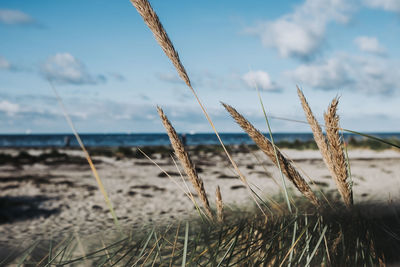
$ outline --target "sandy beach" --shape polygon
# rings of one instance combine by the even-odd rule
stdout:
[[[76,149],[58,149],[56,153],[50,149],[27,149],[21,154],[22,149],[1,149],[2,159],[0,167],[0,203],[1,207],[0,226],[0,243],[4,243],[39,238],[47,238],[66,232],[77,231],[83,235],[113,229],[113,221],[89,167],[81,151]],[[158,167],[147,158],[138,157],[133,147],[134,154],[128,156],[121,154],[94,153],[93,160],[109,195],[121,224],[125,227],[138,227],[150,223],[166,223],[197,215],[193,204],[173,181],[165,175],[164,170],[180,185],[185,187],[180,175],[181,167],[177,168],[167,150],[149,152],[149,156],[157,163]],[[400,201],[400,152],[395,150],[376,151],[365,149],[356,149],[349,152],[354,189],[354,199],[356,203],[372,201],[377,202]],[[222,197],[228,209],[237,207],[248,208],[254,205],[245,187],[235,175],[225,155],[219,150],[214,149],[190,147],[189,151],[199,173],[202,178],[212,206],[214,206],[215,192],[217,185],[221,186]],[[280,174],[269,159],[260,151],[250,151],[238,146],[231,147],[233,157],[255,191],[265,197],[277,196],[280,192]],[[282,152],[292,159],[298,168],[314,181],[313,189],[337,194],[334,183],[317,150],[305,150],[283,149]],[[188,184],[190,190],[194,193],[193,188]]]

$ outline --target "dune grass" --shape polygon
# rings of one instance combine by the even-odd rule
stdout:
[[[288,266],[322,266],[381,266],[399,261],[398,249],[400,249],[399,210],[392,206],[356,205],[351,210],[345,209],[342,203],[331,200],[336,208],[315,212],[315,207],[303,198],[295,198],[296,206],[300,209],[297,215],[289,212],[283,198],[277,200],[286,212],[272,218],[266,224],[264,215],[256,208],[245,213],[238,210],[225,212],[226,217],[223,224],[204,224],[203,220],[195,219],[182,223],[177,221],[173,224],[137,230],[121,238],[119,234],[108,235],[106,239],[99,234],[87,237],[69,236],[52,240],[39,240],[15,260],[21,264],[45,266],[140,266]]]

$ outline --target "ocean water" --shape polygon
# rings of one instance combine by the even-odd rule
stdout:
[[[130,146],[147,146],[170,145],[167,134],[149,133],[143,133],[141,134],[80,134],[81,138],[86,146],[93,147],[107,147]],[[70,146],[79,146],[73,134],[0,134],[0,147],[64,147],[68,141]],[[186,139],[187,145],[207,145],[219,143],[214,133],[200,133],[198,134],[186,134]],[[221,133],[220,135],[224,143],[228,145],[239,144],[253,144],[252,140],[245,133]],[[296,140],[303,141],[307,141],[312,139],[312,133],[275,133],[273,136],[276,142],[285,140],[291,142]],[[367,133],[380,138],[396,138],[400,139],[400,133]],[[352,136],[358,138],[363,137],[345,133],[345,140]]]

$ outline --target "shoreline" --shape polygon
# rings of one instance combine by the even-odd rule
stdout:
[[[5,234],[0,237],[1,243],[37,236],[44,236],[49,232],[59,233],[74,230],[88,234],[113,228],[113,222],[104,201],[82,152],[78,149],[13,149],[0,149],[0,155],[12,155],[7,163],[0,157],[0,204],[2,211],[0,218],[0,231]],[[90,150],[92,158],[112,202],[116,213],[123,226],[138,228],[142,225],[172,221],[197,215],[192,203],[184,194],[159,168],[131,148],[114,149]],[[400,152],[394,149],[378,151],[366,149],[349,149],[349,155],[354,185],[354,197],[355,203],[371,202],[375,203],[400,202]],[[228,209],[237,207],[250,208],[254,205],[244,186],[236,176],[230,164],[221,150],[215,146],[188,146],[189,153],[201,177],[212,206],[214,205],[214,193],[218,184],[221,188],[222,197]],[[279,172],[263,153],[250,147],[237,145],[229,147],[235,160],[244,174],[260,196],[273,197],[279,195],[280,190],[276,183],[280,183]],[[335,185],[317,150],[304,150],[282,149],[294,162],[299,169],[313,178],[315,184],[311,187],[315,190],[321,189],[328,194],[338,194]],[[170,156],[171,148],[164,146],[160,151],[151,146],[144,148],[152,159],[179,184],[184,186],[179,173],[183,169],[178,170]],[[290,186],[292,192],[297,195],[296,191]],[[20,156],[20,161],[14,161]]]

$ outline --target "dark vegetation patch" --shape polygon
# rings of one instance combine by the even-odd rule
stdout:
[[[224,174],[221,174],[216,178],[221,179],[236,179],[239,177],[236,176],[232,176]]]
[[[368,148],[374,150],[380,150],[389,149],[393,147],[383,142],[381,142],[368,138],[361,138],[363,139],[351,137],[348,140],[348,146],[351,148]],[[385,138],[384,141],[400,146],[400,139],[396,138]]]
[[[314,140],[302,141],[301,141],[297,139],[296,140],[291,142],[289,141],[283,140],[275,143],[280,148],[296,149],[301,150],[309,150],[307,149],[317,150],[318,148]]]
[[[32,155],[25,151],[24,150],[20,151],[18,155],[14,156],[7,154],[0,153],[0,165],[4,165],[9,164],[16,166],[27,165],[32,165],[38,163],[49,165],[69,164],[86,165],[88,164],[86,159],[84,157],[74,156],[69,155],[65,153],[61,153],[57,150],[54,149],[49,152],[38,155]],[[97,160],[93,160],[94,164],[101,162]]]
[[[170,176],[181,176],[181,174],[177,172],[172,172],[168,171],[167,173],[169,174],[167,175],[165,172],[161,172],[156,176],[160,178],[164,178],[168,177],[168,175]]]
[[[5,192],[3,191],[14,189],[19,188],[19,185],[6,185],[8,186],[0,187],[0,191]]]
[[[65,180],[65,176],[42,175],[44,176],[38,175],[25,175],[23,176],[15,176],[1,177],[0,179],[0,183],[5,183],[5,184],[14,182],[21,183],[26,182],[30,182],[37,186],[37,187],[41,187],[43,185],[64,185],[71,188],[77,188],[75,187],[83,188],[90,192],[97,190],[99,189],[95,186],[87,184],[82,184],[69,180]],[[19,187],[21,186],[20,185],[14,185],[12,186]],[[59,179],[61,178],[62,180]]]
[[[92,209],[97,211],[101,211],[104,209],[100,206],[98,205],[94,205],[93,204]]]
[[[257,175],[263,176],[272,177],[272,174],[270,172],[264,171],[252,171],[248,173],[251,174],[259,174]]]
[[[59,212],[59,209],[45,209],[40,207],[43,202],[48,201],[56,199],[42,196],[5,196],[0,198],[0,224],[7,223],[11,223],[16,221],[27,220],[33,219],[39,217],[47,217],[51,215]]]
[[[133,191],[129,191],[127,194],[130,196],[134,196],[138,193],[134,191]]]
[[[150,190],[150,189],[154,191],[162,191],[162,192],[166,190],[167,189],[163,188],[153,185],[133,185],[135,186],[131,186],[130,188],[135,189],[139,189]]]
[[[247,187],[243,185],[235,185],[230,187],[231,190],[244,189]]]
[[[142,151],[148,156],[152,158],[157,154],[161,155],[162,158],[168,158],[174,151],[168,146],[146,146],[140,147],[140,150],[135,147],[121,146],[116,148],[114,147],[95,147],[89,148],[90,155],[95,156],[116,157],[114,158],[121,159],[127,158],[146,159],[145,155],[140,151]]]
[[[33,183],[38,185],[43,184],[48,184],[53,183],[55,179],[60,178],[65,178],[64,176],[44,175],[19,175],[13,176],[9,175],[6,177],[0,177],[0,183],[22,182],[33,182]]]

